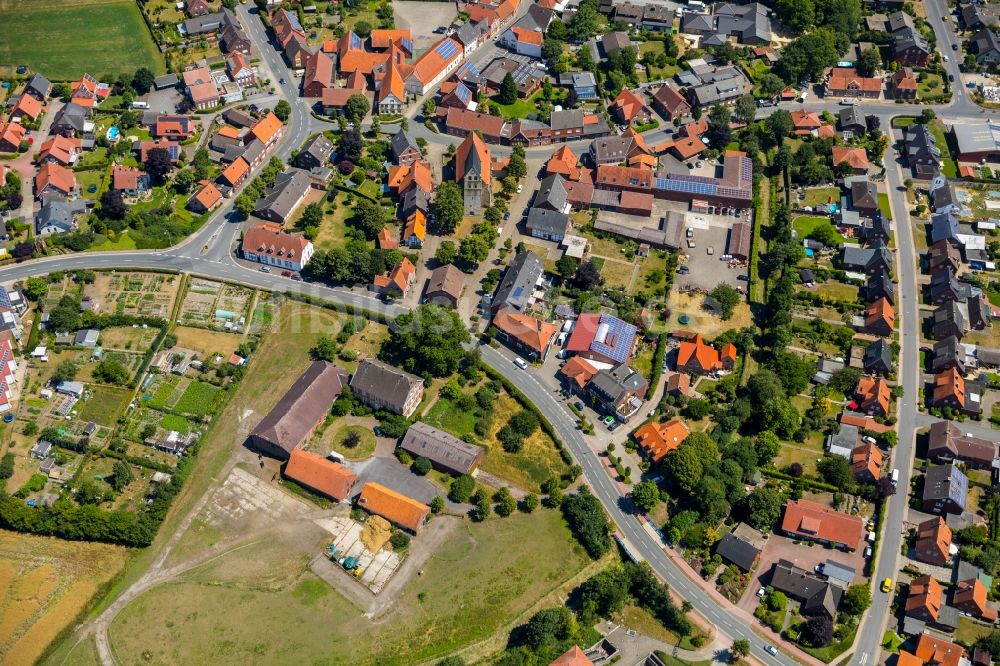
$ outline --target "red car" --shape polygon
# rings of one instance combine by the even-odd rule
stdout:
[[[285,270],[281,272],[281,275],[284,277],[290,277],[291,275],[291,271],[289,270]]]

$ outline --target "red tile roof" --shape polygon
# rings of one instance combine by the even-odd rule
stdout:
[[[339,464],[314,453],[299,449],[291,452],[283,474],[290,479],[337,501],[341,501],[347,498],[357,480],[357,475]]]
[[[953,402],[955,406],[961,408],[965,406],[965,397],[966,393],[964,379],[960,373],[956,368],[951,368],[936,374],[934,380],[934,387],[932,400],[935,405],[945,402]]]
[[[395,265],[389,273],[375,276],[373,283],[377,288],[384,289],[394,288],[400,292],[405,293],[413,281],[415,273],[415,269],[412,263],[405,257]]]
[[[857,147],[832,146],[832,154],[833,164],[836,165],[845,162],[854,169],[868,169],[869,163],[865,149]]]
[[[206,180],[200,182],[201,187],[197,193],[191,198],[198,202],[205,210],[209,210],[217,204],[221,200],[222,196],[217,187],[212,183]]]
[[[851,456],[851,471],[856,476],[868,473],[872,479],[880,479],[884,460],[881,452],[876,445],[869,443],[864,443],[853,450]]]
[[[262,254],[285,258],[289,260],[300,262],[303,255],[310,243],[302,234],[285,231],[278,225],[267,223],[263,223],[250,228],[245,232],[242,244],[244,253]]]
[[[0,122],[0,143],[9,143],[16,150],[24,139],[26,134],[26,129],[17,122],[7,123]]]
[[[595,176],[595,184],[599,184],[624,187],[639,188],[650,188],[652,184],[653,172],[649,167],[626,167],[610,164],[598,165]]]
[[[977,577],[968,580],[958,581],[953,597],[953,605],[961,610],[968,612],[975,616],[992,623],[997,619],[997,611],[987,606],[987,590]]]
[[[521,43],[537,45],[541,46],[544,37],[542,33],[534,30],[530,30],[516,25],[511,28],[511,30],[517,41]]]
[[[358,505],[367,511],[385,518],[394,524],[414,532],[418,532],[423,522],[430,511],[430,507],[426,505],[375,482],[368,482],[362,488],[358,501]]]
[[[577,181],[581,179],[581,169],[578,165],[579,159],[566,144],[556,149],[546,164],[546,173],[550,175],[553,174],[559,174],[563,176],[568,180]]]
[[[921,660],[921,664],[928,664],[932,663],[938,666],[959,666],[961,659],[967,656],[964,648],[943,638],[939,638],[923,632],[919,638],[915,656]]]
[[[19,112],[30,117],[33,120],[37,119],[42,110],[42,102],[27,94],[22,94],[13,109],[13,115],[17,115]]]
[[[782,526],[784,532],[808,538],[844,545],[851,549],[856,549],[862,539],[864,526],[860,517],[847,515],[807,500],[791,500],[786,503]]]
[[[238,157],[220,174],[222,179],[231,186],[235,187],[247,173],[249,170],[249,166],[243,157]]]
[[[423,85],[427,85],[445,69],[449,64],[462,57],[464,50],[459,42],[450,37],[444,37],[421,55],[413,65],[412,75]],[[449,57],[442,57],[441,52],[450,53]]]
[[[46,187],[50,185],[55,189],[65,194],[71,193],[76,187],[75,175],[72,171],[58,164],[50,162],[45,162],[36,175],[36,192],[42,192]]]
[[[387,49],[394,42],[406,39],[411,39],[411,33],[409,29],[375,29],[371,31],[370,38],[372,48],[379,49]]]
[[[810,130],[818,129],[823,123],[816,112],[808,111],[804,109],[795,110],[790,113],[795,130]]]
[[[318,85],[321,90],[333,86],[334,71],[334,64],[332,59],[325,53],[320,50],[318,50],[308,57],[305,63],[305,72],[303,80],[303,90],[309,90],[311,95]]]
[[[579,646],[575,645],[549,664],[549,666],[593,666],[593,664]]]
[[[937,580],[931,576],[924,576],[911,580],[909,588],[909,593],[906,599],[904,610],[905,614],[911,615],[930,620],[937,620],[942,604],[943,590]]]
[[[394,61],[390,61],[389,65],[381,81],[377,96],[379,102],[383,101],[391,95],[400,101],[405,103],[406,99],[404,80],[399,68]]]
[[[935,517],[919,524],[916,532],[915,555],[917,560],[940,565],[944,565],[951,557],[950,549],[952,545],[952,531],[942,517]]]
[[[863,411],[868,412],[873,410],[878,411],[884,414],[888,413],[890,405],[891,392],[887,382],[882,377],[862,376],[859,380],[856,390],[856,394],[860,402],[860,406]]]
[[[868,78],[860,76],[854,68],[834,68],[831,72],[826,88],[834,94],[839,94],[857,91],[872,93],[877,93],[881,91],[883,81],[879,78]]]
[[[68,138],[61,135],[56,135],[43,143],[40,147],[37,159],[40,162],[50,158],[54,159],[62,165],[67,166],[73,162],[81,150],[82,146],[82,140],[75,138]]]
[[[678,419],[673,419],[665,423],[651,422],[638,428],[633,435],[646,455],[654,462],[658,462],[669,453],[677,448],[690,432],[687,426]]]
[[[557,331],[557,327],[553,324],[542,321],[532,316],[511,311],[503,306],[494,316],[493,325],[541,356],[545,353]]]
[[[112,177],[113,189],[120,190],[134,190],[138,188],[140,178],[145,174],[137,168],[118,165],[114,165],[112,169]]]
[[[492,182],[490,164],[490,152],[488,147],[480,136],[474,132],[470,132],[457,150],[455,157],[455,174],[457,179],[461,180],[465,174],[465,164],[473,152],[478,155],[480,163],[482,167],[481,178],[484,187],[489,187]]]
[[[393,237],[389,229],[384,227],[377,235],[376,241],[379,248],[382,249],[396,249],[399,245],[399,241]]]
[[[573,356],[569,360],[560,370],[560,374],[567,378],[570,382],[574,383],[578,389],[583,389],[598,372],[598,368],[593,365],[590,361],[580,356]]]
[[[648,113],[648,109],[643,99],[628,88],[623,88],[619,94],[612,103],[612,108],[616,110],[625,122],[631,122],[644,112]]]
[[[679,370],[684,370],[702,373],[708,373],[721,370],[723,366],[720,352],[704,342],[700,335],[696,335],[693,341],[687,341],[681,342],[678,351],[676,366]]]
[[[883,297],[868,305],[865,310],[865,326],[868,328],[880,323],[885,323],[891,330],[894,326],[894,322],[895,314],[893,305],[884,297]]]
[[[258,139],[266,146],[275,136],[282,126],[281,120],[271,112],[258,121],[250,130],[250,134]]]

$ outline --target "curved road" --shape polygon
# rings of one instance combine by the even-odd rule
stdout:
[[[482,360],[514,383],[545,415],[582,468],[587,481],[636,555],[646,560],[671,586],[728,639],[745,638],[750,641],[753,655],[765,663],[789,666],[797,662],[783,653],[773,656],[764,652],[766,642],[754,632],[749,621],[728,605],[722,605],[688,577],[687,572],[664,551],[662,543],[642,526],[576,426],[576,418],[529,370],[523,371],[514,366],[507,355],[483,345]],[[51,257],[0,268],[0,280],[18,280],[55,271],[83,269],[170,269],[235,282],[262,289],[305,293],[347,306],[362,307],[394,318],[406,309],[384,303],[364,293],[292,281],[241,266],[231,257],[240,226],[233,221],[231,199],[195,235],[167,250],[77,254]],[[901,381],[905,390],[899,409],[899,443],[894,453],[894,466],[900,468],[902,479],[908,479],[911,470],[919,388],[919,327],[914,246],[901,186],[904,176],[898,164],[887,164],[887,180],[895,223],[901,303]],[[237,8],[270,72],[280,95],[292,103],[293,113],[283,138],[273,153],[284,159],[309,136],[329,126],[311,117],[307,103],[298,97],[297,83],[270,44],[261,23],[244,4]],[[852,663],[861,666],[877,663],[882,633],[889,617],[889,597],[876,591],[873,605],[862,621]],[[875,579],[895,576],[902,539],[899,529],[905,516],[906,495],[902,492],[890,499]],[[981,120],[985,116],[962,88],[955,86],[952,103],[939,107],[952,120]],[[889,133],[891,115],[917,112],[915,108],[883,102],[863,102],[864,112],[880,115],[885,133]],[[433,133],[419,123],[413,123],[410,132],[436,143],[453,143],[455,137]],[[950,34],[932,0],[927,14],[938,35]],[[838,104],[817,98],[804,104],[808,109],[837,111]],[[659,142],[670,136],[666,130],[655,130],[644,135],[648,141]],[[528,148],[530,155],[545,156],[554,149],[552,145]],[[947,67],[958,78],[957,62],[952,61]],[[570,147],[583,148],[589,142],[570,142]],[[499,154],[509,149],[493,148]],[[276,83],[284,75],[286,84]],[[420,105],[412,105],[411,116]]]

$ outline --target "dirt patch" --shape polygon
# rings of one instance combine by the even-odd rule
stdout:
[[[241,336],[237,334],[220,332],[197,328],[178,326],[174,331],[178,339],[177,346],[196,351],[202,354],[204,359],[214,353],[220,353],[228,357],[239,345],[241,341]]]
[[[670,323],[684,329],[699,333],[706,338],[711,339],[726,331],[745,327],[751,325],[751,314],[749,306],[746,302],[742,302],[737,305],[730,320],[724,321],[717,315],[703,307],[706,296],[700,293],[672,290],[668,299],[668,307],[671,313]],[[682,314],[686,314],[691,318],[690,322],[682,325],[678,323],[677,317]]]
[[[360,535],[360,539],[364,546],[372,553],[378,553],[388,541],[392,533],[392,526],[388,521],[379,516],[371,516],[365,523]]]

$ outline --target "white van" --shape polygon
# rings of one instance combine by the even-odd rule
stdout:
[[[137,109],[148,109],[150,105],[146,102],[142,101],[136,101],[132,103],[132,108]]]
[[[705,3],[698,0],[688,0],[687,5],[689,8],[696,9],[705,9]]]
[[[899,480],[899,472],[898,468],[896,468],[892,470],[891,477],[891,481],[893,485],[897,485]]]
[[[562,346],[565,342],[567,337],[567,333],[565,332],[561,332],[558,337],[556,342],[557,346]]]
[[[527,364],[522,358],[518,357],[513,360],[515,365],[522,369],[523,370],[528,368]]]

